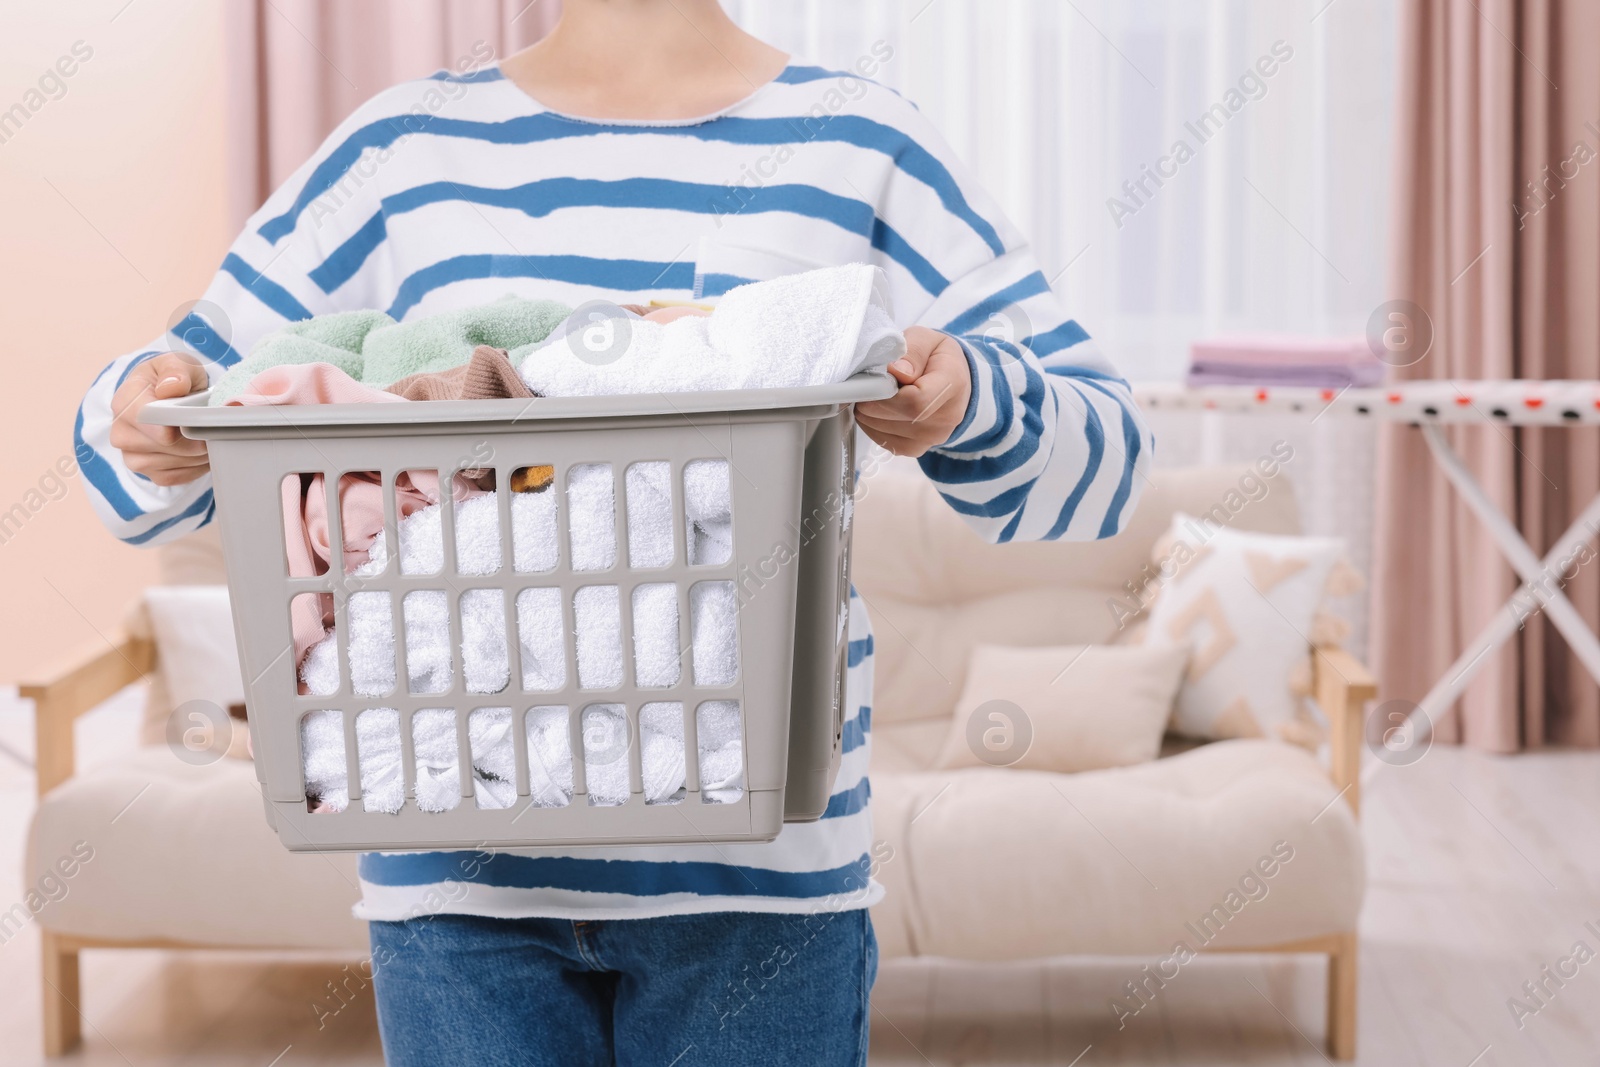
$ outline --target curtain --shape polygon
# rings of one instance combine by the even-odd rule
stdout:
[[[397,82],[445,69],[459,72],[506,56],[543,37],[559,15],[559,0],[228,0],[225,42],[229,66],[230,208],[237,227],[309,156],[333,128],[359,104]]]
[[[1593,42],[1600,38],[1600,7],[1591,0],[1407,0],[1403,5],[1393,253],[1394,290],[1427,311],[1436,335],[1431,355],[1404,372],[1410,378],[1600,378],[1600,191],[1594,171],[1600,152],[1600,72],[1593,60]],[[1433,466],[1416,431],[1397,427],[1383,435],[1378,526],[1378,587],[1373,624],[1375,659],[1386,698],[1418,700],[1513,591],[1517,580]],[[1544,618],[1536,616],[1479,673],[1458,706],[1436,727],[1437,736],[1500,752],[1547,743],[1600,745],[1600,692]],[[1491,495],[1514,517],[1539,553],[1600,490],[1600,431],[1474,427],[1453,431],[1453,443]],[[1600,580],[1591,561],[1564,589],[1591,627],[1600,616]]]
[[[1227,332],[1362,335],[1372,311],[1385,300],[1396,11],[1391,0],[922,0],[725,0],[725,8],[749,31],[814,63],[848,69],[880,40],[895,50],[874,77],[918,103],[1034,247],[1048,279],[1122,370],[1136,381],[1178,378],[1192,339]],[[1281,439],[1296,450],[1286,468],[1308,532],[1342,537],[1355,567],[1370,574],[1375,443],[1371,426],[1349,420],[1152,413],[1160,466],[1254,461]],[[1365,654],[1367,601],[1350,596],[1333,605],[1353,628],[1348,647]],[[1202,141],[1189,128],[1235,89],[1243,105]],[[1150,177],[1181,138],[1195,151],[1158,184]],[[1273,74],[1253,80],[1264,55]]]

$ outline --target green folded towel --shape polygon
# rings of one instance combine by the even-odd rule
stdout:
[[[212,387],[209,405],[219,405],[241,393],[256,375],[274,366],[322,362],[330,363],[362,383],[381,389],[411,374],[442,371],[468,363],[474,349],[482,344],[507,350],[528,349],[542,341],[571,314],[571,307],[556,301],[527,299],[509,295],[486,305],[444,312],[399,324],[382,311],[368,310],[334,313],[292,323],[262,338],[240,362],[223,374]]]

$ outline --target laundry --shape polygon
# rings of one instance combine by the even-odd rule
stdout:
[[[400,603],[409,693],[445,693],[454,686],[449,594],[442,590],[413,590]],[[387,591],[356,591],[346,599],[346,648],[352,691],[361,696],[385,696],[395,685],[394,607]],[[570,467],[566,494],[573,569],[606,569],[616,561],[613,473],[609,464],[581,464]],[[580,586],[573,599],[578,682],[587,689],[622,685],[624,670],[619,592],[615,583]],[[500,693],[510,681],[503,593],[495,589],[467,589],[458,600],[462,673],[469,693]],[[632,609],[635,680],[640,687],[665,687],[678,684],[681,658],[678,594],[673,583],[649,583],[635,588]],[[737,675],[737,604],[732,581],[706,581],[690,586],[691,645],[696,685],[730,685]],[[515,605],[524,690],[553,691],[566,686],[565,628],[558,589],[546,588],[520,591]],[[514,569],[528,574],[552,570],[560,550],[554,492],[518,492],[511,495]],[[454,503],[457,570],[467,576],[495,574],[502,558],[498,494],[493,489]],[[439,574],[445,569],[441,506],[435,503],[410,512],[398,525],[399,569],[404,574]],[[732,519],[726,460],[685,464],[686,510],[731,543]],[[655,506],[659,494],[672,499],[665,472],[650,471],[657,484],[633,493],[640,480],[628,483],[629,545],[665,542],[670,563],[673,528],[672,509]],[[301,662],[300,678],[309,695],[331,695],[339,689],[338,640],[315,618],[313,639]],[[366,559],[352,573],[357,578],[380,575],[390,562],[381,529],[364,548]],[[633,507],[635,498],[652,506]]]
[[[529,388],[543,396],[583,396],[809,386],[842,381],[858,372],[882,368],[905,353],[904,335],[894,324],[882,270],[862,263],[820,269],[740,286],[723,295],[710,315],[687,312],[642,319],[619,307],[610,320],[595,321],[596,308],[585,307],[538,345],[509,352]]]
[[[535,395],[521,380],[504,350],[479,344],[466,364],[444,370],[410,375],[393,383],[385,391],[411,401],[466,400],[512,398],[530,398]]]
[[[412,715],[415,801],[420,810],[440,813],[462,803],[456,713],[448,709],[422,709]],[[400,712],[392,708],[373,708],[360,712],[354,720],[363,811],[397,813],[405,802]],[[581,723],[586,791],[590,804],[613,807],[629,800],[630,730],[622,704],[592,704],[583,709]],[[569,708],[539,705],[526,714],[529,804],[541,808],[563,807],[573,801],[575,776]],[[732,803],[743,797],[743,734],[738,702],[708,700],[696,710],[696,746],[701,796],[709,803]],[[649,805],[683,800],[686,790],[686,740],[681,702],[654,702],[641,707],[638,728],[642,792]],[[469,762],[476,807],[499,810],[513,806],[518,796],[511,708],[479,708],[468,714]],[[313,811],[344,812],[350,801],[343,715],[334,709],[306,714],[301,725],[306,794]]]
[[[447,708],[417,710],[412,719],[413,750],[416,768],[414,790],[418,808],[432,812],[449,810],[461,804],[460,766],[455,713]],[[396,812],[403,806],[405,782],[401,772],[400,713],[394,708],[370,708],[357,714],[355,724],[363,809],[370,812]],[[305,715],[301,728],[306,793],[314,810],[335,812],[346,810],[350,801],[343,715],[335,710],[322,710]],[[506,808],[515,801],[516,791],[510,708],[476,709],[467,720],[476,805],[483,808]]]
[[[324,363],[339,369],[356,382],[381,390],[413,375],[438,373],[466,365],[480,345],[504,350],[527,349],[548,337],[572,312],[571,306],[552,300],[534,300],[509,295],[491,303],[443,312],[399,324],[382,311],[366,310],[322,315],[290,324],[260,339],[243,360],[227,370],[211,387],[208,404],[223,405],[246,390],[258,374],[279,366]]]

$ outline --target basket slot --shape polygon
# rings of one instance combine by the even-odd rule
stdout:
[[[468,754],[464,715],[452,708],[425,708],[410,713],[410,728],[406,733],[407,749],[404,759],[407,782],[407,797],[415,800],[418,809],[430,815],[459,808],[463,796],[470,796],[470,774],[462,775],[462,756]]]
[[[556,568],[561,558],[560,545],[566,541],[566,531],[558,527],[559,494],[554,490],[554,465],[536,464],[513,469],[508,480],[513,493],[504,494],[502,522],[512,531],[513,569],[519,573],[548,573]]]
[[[637,747],[641,764],[641,778],[645,778],[643,763],[648,757],[670,761],[669,746],[676,746],[684,761],[678,775],[669,777],[664,767],[653,768],[654,774],[642,782],[646,805],[680,804],[686,796],[687,768],[687,751],[684,747],[683,732],[683,703],[679,701],[654,701],[642,705],[638,715],[640,743]]]
[[[444,546],[442,532],[443,511],[438,505],[440,495],[438,470],[431,468],[416,468],[398,471],[388,493],[394,509],[388,520],[396,531],[392,548],[398,548],[398,573],[407,576],[428,576],[440,574],[444,569]],[[405,517],[403,533],[399,524],[398,513],[405,510],[397,499],[402,486],[406,487],[409,503],[413,508]],[[423,500],[430,502],[429,506],[416,507]]]
[[[502,533],[505,527],[501,514],[500,493],[491,493],[495,476],[494,471],[482,468],[468,468],[455,472],[451,480],[451,506],[453,514],[452,558],[455,562],[455,573],[465,576],[484,576],[498,573],[503,566],[504,540]]]
[[[733,699],[701,702],[696,709],[696,755],[699,755],[700,738],[706,738],[710,750],[706,761],[697,760],[701,803],[732,803],[743,797],[745,787],[728,784],[736,779],[742,783],[746,781],[747,758],[744,750],[745,734],[742,703]]]
[[[304,789],[307,811],[319,814],[330,814],[339,807],[348,793],[349,770],[353,765],[354,739],[344,715],[336,709],[316,709],[299,716],[299,732],[302,785]],[[315,760],[308,760],[307,753],[315,753]],[[321,807],[319,802],[327,803],[329,807]]]
[[[522,689],[529,692],[554,692],[566,687],[569,676],[569,643],[566,638],[570,631],[564,618],[562,589],[556,587],[540,587],[521,590],[516,597],[515,633]]]
[[[613,689],[622,686],[624,679],[624,623],[620,605],[619,588],[615,585],[589,585],[578,588],[572,597],[575,623],[575,642],[577,653],[577,685],[584,690]]]
[[[450,692],[460,674],[460,653],[456,641],[452,641],[448,594],[442,589],[411,590],[403,597],[403,641],[408,666],[407,691],[414,694],[437,694]]]
[[[624,804],[635,790],[634,768],[636,764],[635,723],[626,705],[618,703],[591,703],[584,707],[581,714],[583,761],[585,769],[587,802],[592,806],[614,807]]]
[[[504,628],[507,612],[505,592],[498,588],[472,588],[462,592],[457,600],[456,629],[460,642],[458,657],[462,672],[458,677],[457,688],[463,688],[470,693],[502,693],[509,685],[508,635]]]
[[[575,749],[572,731],[576,720],[569,707],[562,705],[539,705],[529,709],[525,717],[526,727],[519,733],[525,754],[518,766],[529,776],[522,795],[530,797],[530,806],[542,808],[566,807],[570,803],[574,784],[580,785],[573,751],[581,751],[581,742]]]
[[[730,465],[726,459],[695,459],[683,466],[684,508],[687,517],[686,534],[686,559],[693,566],[726,564],[731,559],[734,536],[730,474]]]
[[[361,760],[353,781],[359,781],[363,810],[367,812],[398,812],[409,792],[406,770],[413,757],[408,728],[402,729],[401,714],[396,708],[366,708],[355,716],[356,749]]]
[[[634,685],[642,689],[669,688],[678,684],[682,674],[678,582],[655,582],[635,585],[630,596],[631,638],[629,646],[632,652]]]
[[[393,597],[387,590],[362,590],[346,593],[344,618],[347,677],[350,691],[359,696],[383,696],[392,692],[396,684],[396,646],[402,642],[395,641]]]
[[[298,682],[302,678],[310,695],[318,697],[335,696],[341,692],[345,661],[337,632],[344,625],[336,613],[324,610],[331,608],[333,597],[325,592],[294,593],[289,599],[290,631],[313,633],[323,630],[325,617],[333,620],[322,638],[313,642],[293,672],[293,676]],[[335,633],[333,640],[329,640],[328,633]]]
[[[692,673],[695,687],[719,687],[733,684],[739,673],[738,640],[738,600],[733,581],[698,581],[690,587],[689,594],[692,636]]]
[[[522,718],[509,707],[485,707],[472,710],[468,716],[461,717],[459,750],[469,756],[462,766],[463,796],[474,795],[476,807],[481,810],[507,809],[514,804],[519,794],[526,795],[519,772],[526,747],[526,737],[518,739]]]
[[[675,521],[672,464],[664,460],[650,460],[632,463],[627,467],[625,479],[626,522],[618,522],[626,537],[628,566],[636,570],[656,569],[671,566],[675,559],[675,529],[681,529],[681,524]]]
[[[608,463],[579,463],[568,468],[567,477],[568,548],[571,570],[579,572],[607,571],[614,567],[618,558],[617,499],[612,465]]]

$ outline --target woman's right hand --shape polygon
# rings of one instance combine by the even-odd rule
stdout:
[[[120,450],[128,470],[144,476],[159,486],[174,486],[192,482],[210,470],[206,443],[184,437],[176,427],[140,424],[138,415],[150,400],[178,398],[208,387],[207,374],[197,359],[185,353],[169,352],[144,361],[134,368],[112,396],[113,421],[109,436],[111,446]]]

